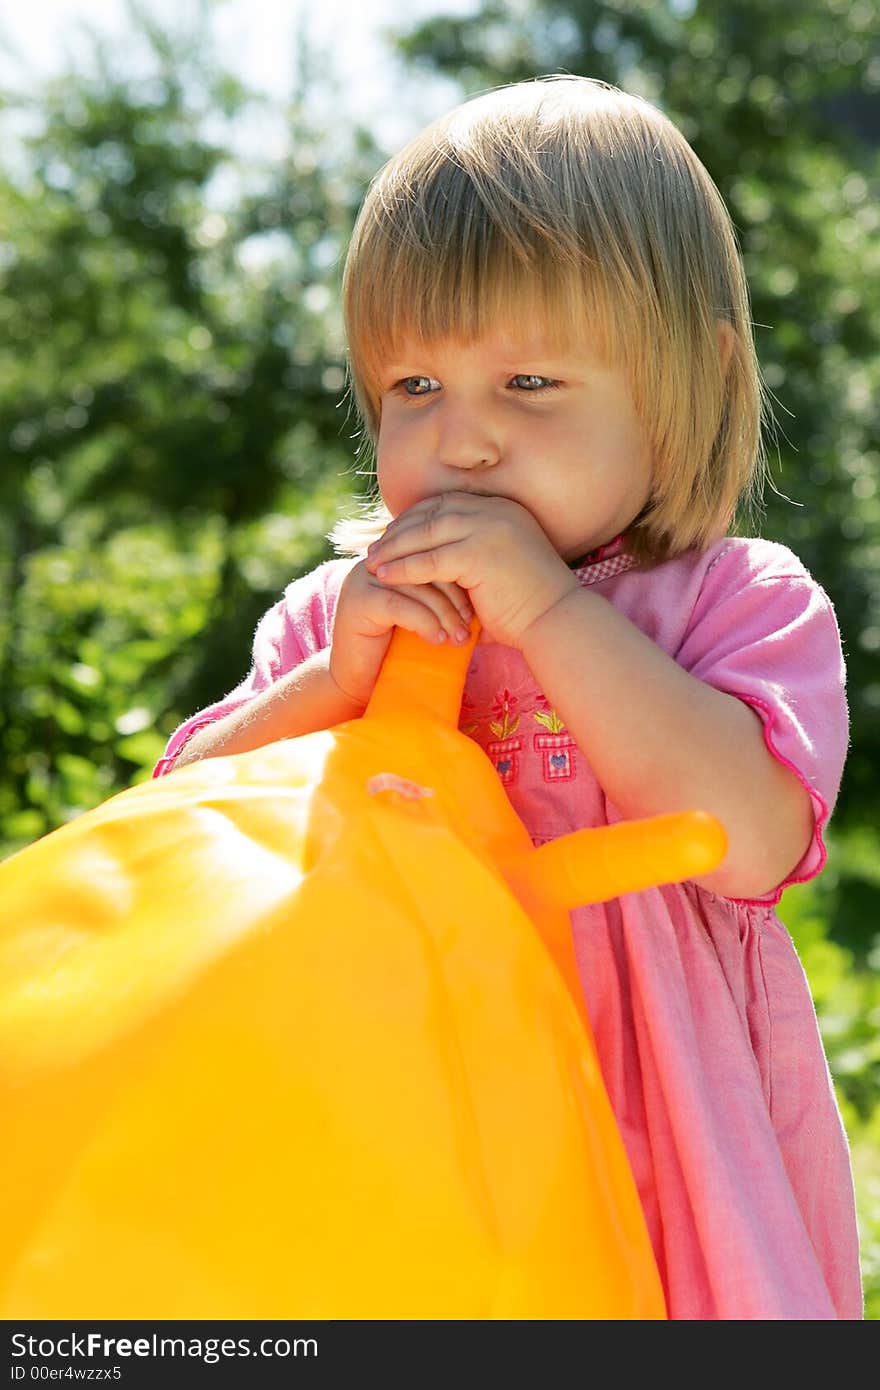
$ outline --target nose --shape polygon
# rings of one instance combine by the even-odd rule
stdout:
[[[499,462],[502,456],[501,442],[488,413],[477,409],[457,407],[446,411],[440,426],[437,444],[437,455],[441,463],[448,467],[468,471],[492,467]]]

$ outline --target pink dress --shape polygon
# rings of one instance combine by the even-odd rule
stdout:
[[[815,812],[815,836],[803,859],[775,891],[753,901],[721,898],[691,883],[657,888],[573,912],[576,958],[607,1086],[640,1192],[672,1319],[859,1319],[863,1316],[858,1243],[849,1155],[807,982],[790,937],[774,910],[785,886],[817,875],[826,859],[822,835],[838,791],[848,740],[845,674],[837,625],[829,600],[790,551],[772,542],[728,538],[701,555],[692,552],[651,569],[639,569],[620,546],[590,559],[576,572],[690,673],[750,704],[763,721],[766,745],[809,789]],[[577,828],[621,819],[517,651],[482,641],[475,649],[462,704],[460,727],[482,745],[536,844]],[[252,671],[227,697],[187,721],[173,735],[155,774],[165,773],[194,730],[236,708],[329,641],[339,587],[353,560],[332,560],[292,584],[256,628]]]

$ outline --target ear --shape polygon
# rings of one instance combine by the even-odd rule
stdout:
[[[722,376],[726,377],[733,350],[736,335],[733,326],[725,319],[718,319],[717,324],[717,334],[719,349],[719,353]]]

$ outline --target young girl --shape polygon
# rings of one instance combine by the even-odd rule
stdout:
[[[770,542],[729,536],[736,507],[756,486],[762,400],[742,268],[728,215],[714,184],[680,133],[650,104],[584,78],[558,77],[506,87],[465,103],[422,133],[381,171],[365,200],[348,254],[343,291],[353,386],[376,455],[379,504],[365,521],[336,527],[337,558],[292,583],[256,629],[251,673],[232,693],[177,729],[156,772],[336,724],[364,710],[395,624],[435,641],[464,641],[474,614],[482,627],[462,702],[461,727],[483,746],[536,845],[575,828],[697,807],[715,813],[729,833],[727,860],[705,879],[641,892],[572,913],[576,955],[604,1074],[643,1203],[673,1319],[859,1319],[863,1314],[849,1156],[806,982],[789,936],[773,910],[785,886],[817,875],[825,861],[823,835],[842,774],[848,731],[841,646],[831,603],[790,550]]]

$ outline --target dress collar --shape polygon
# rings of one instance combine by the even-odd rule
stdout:
[[[637,563],[636,557],[626,551],[625,534],[621,533],[611,541],[598,547],[584,556],[570,563],[570,567],[582,584],[589,585],[611,577],[634,567]]]

